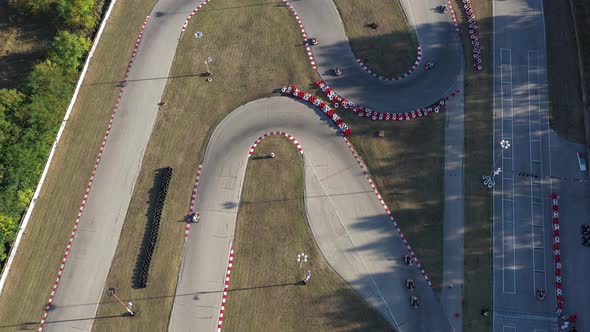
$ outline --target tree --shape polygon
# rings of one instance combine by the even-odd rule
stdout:
[[[97,21],[93,14],[93,12],[95,5],[95,0],[59,0],[58,7],[57,7],[59,18],[71,29],[79,29],[87,31],[93,30],[97,23]]]
[[[81,60],[89,49],[91,45],[91,41],[87,38],[77,34],[66,31],[61,31],[55,38],[51,44],[49,50],[49,60],[62,68],[67,72],[77,72],[80,66],[80,62]]]

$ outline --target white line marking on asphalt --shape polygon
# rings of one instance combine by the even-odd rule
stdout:
[[[401,327],[390,309],[388,304],[383,295],[380,289],[377,285],[374,279],[372,274],[367,267],[365,262],[360,254],[358,249],[356,245],[350,236],[348,230],[342,221],[333,201],[330,195],[325,194],[330,203],[337,217],[345,231],[348,237],[354,248],[356,253],[363,264],[363,265],[370,277],[373,284],[386,307],[390,315],[394,321],[398,329]],[[315,175],[318,180],[319,184],[324,192],[324,193],[328,193],[327,192],[318,175],[314,167],[309,162],[309,164]]]
[[[512,68],[511,49],[505,48],[500,48],[500,60],[501,104],[502,136],[505,137],[504,119],[508,119],[513,120],[514,115],[513,108],[512,81]],[[516,278],[515,274],[516,266],[515,241],[516,235],[514,222],[510,221],[512,229],[511,234],[512,245],[511,249],[513,258],[512,265],[507,267],[505,260],[504,247],[506,242],[504,225],[506,221],[505,216],[504,206],[502,206],[502,218],[504,222],[502,224],[502,241],[503,251],[502,260],[503,262],[502,267],[503,293],[516,294]],[[509,162],[514,170],[514,144],[510,150],[510,157],[505,157],[502,151],[502,168],[504,168],[504,161]],[[506,179],[502,176],[502,196],[503,198],[507,191],[514,192],[514,174],[511,174],[512,181],[510,190],[507,190],[505,185]],[[512,275],[512,289],[506,290],[506,283],[505,278],[508,270]],[[510,121],[510,136],[514,137],[513,121]],[[515,204],[512,204],[512,219],[515,215]],[[508,87],[508,96],[505,95],[506,91],[504,87],[505,82]],[[509,80],[504,76],[509,73]]]
[[[540,103],[540,84],[539,71],[540,67],[539,54],[536,50],[528,50],[527,57],[528,102],[529,130],[529,138],[531,139],[529,143],[531,160],[530,168],[533,173],[533,163],[538,164],[540,174],[543,174],[543,164],[542,166],[543,153],[541,125],[542,121]],[[536,240],[535,233],[534,209],[535,209],[534,199],[531,197],[531,222],[532,234],[533,276],[533,291],[537,289],[536,277],[536,273],[543,273],[543,284],[541,288],[546,289],[547,282],[546,269],[545,235],[545,217],[543,200],[540,201],[541,217],[542,221],[538,226],[541,230],[541,235],[539,241],[542,247],[535,247]],[[535,253],[536,249],[542,251],[543,259],[542,266],[536,266]],[[543,192],[543,180],[534,182],[531,178],[531,196],[534,196],[534,185],[540,185],[542,196]],[[539,160],[533,160],[532,155],[534,145],[538,150]],[[533,144],[532,137],[537,135],[539,136],[536,140],[539,144]],[[532,118],[534,110],[536,106],[536,118]],[[534,129],[530,126],[533,122],[537,123]]]
[[[509,325],[502,325],[503,332],[514,331],[516,331],[516,327]]]

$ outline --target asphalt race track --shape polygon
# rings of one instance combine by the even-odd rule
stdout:
[[[555,177],[566,177],[587,180],[587,175],[579,171],[576,152],[585,150],[584,146],[565,141],[549,128],[549,115],[545,31],[542,0],[518,0],[504,1],[494,0],[494,153],[503,172],[495,178],[493,209],[494,222],[493,286],[494,296],[493,321],[494,331],[557,331],[555,263],[553,257],[552,192],[559,194],[561,225],[561,258],[565,304],[563,314],[578,314],[577,331],[587,331],[590,327],[587,314],[590,307],[590,286],[585,276],[589,274],[590,249],[581,246],[580,224],[588,222],[589,208],[587,202],[589,183],[560,180]],[[545,289],[547,293],[545,301],[537,301],[534,291],[539,288]],[[512,147],[502,152],[498,142],[503,139],[509,140]],[[521,173],[534,174],[539,177],[524,177]]]
[[[328,85],[334,88],[336,92],[354,103],[367,106],[381,112],[407,112],[429,105],[456,90],[456,84],[462,79],[463,59],[459,36],[455,31],[449,14],[441,14],[435,8],[442,3],[438,0],[413,1],[407,0],[400,1],[407,14],[409,22],[414,25],[423,51],[422,65],[407,78],[399,81],[385,82],[369,75],[359,66],[348,43],[343,24],[334,3],[330,0],[302,0],[290,2],[301,18],[307,34],[318,39],[319,44],[312,47],[313,53],[319,72]],[[339,67],[344,74],[337,77],[329,73],[332,67]],[[437,64],[433,69],[426,71],[423,64],[427,61],[433,61]]]
[[[185,249],[170,324],[170,331],[207,331],[216,329],[229,250],[233,237],[241,189],[251,145],[260,136],[271,131],[283,131],[294,135],[303,148],[305,164],[305,202],[308,219],[320,248],[330,264],[339,273],[395,326],[399,326],[400,331],[450,331],[450,326],[442,312],[442,308],[416,266],[406,266],[401,259],[406,252],[404,244],[392,225],[344,140],[321,113],[302,103],[286,97],[276,97],[251,102],[231,113],[216,129],[212,136],[205,155],[196,206],[201,216],[198,224],[193,224]],[[409,306],[410,294],[403,285],[408,277],[417,281],[417,294],[422,300],[421,308],[415,310]]]
[[[250,145],[261,135],[270,131],[286,131],[296,136],[304,149],[306,184],[306,205],[311,226],[319,246],[331,265],[388,320],[402,331],[461,331],[461,320],[451,316],[461,312],[461,287],[444,291],[442,298],[445,310],[416,267],[403,265],[401,259],[407,251],[344,141],[324,118],[306,105],[285,96],[254,101],[232,112],[216,129],[207,148],[197,204],[202,220],[192,228],[184,249],[181,271],[170,323],[170,331],[203,331],[216,329],[229,249],[233,237],[236,213]],[[90,331],[95,315],[143,157],[157,113],[157,104],[165,86],[165,80],[141,80],[148,77],[167,77],[173,60],[179,31],[187,15],[195,6],[194,2],[162,0],[153,9],[121,100],[120,109],[111,131],[80,225],[45,325],[47,331]],[[408,79],[397,82],[384,82],[367,75],[356,62],[348,44],[341,20],[331,0],[304,0],[293,2],[309,33],[321,41],[313,50],[320,74],[340,94],[353,102],[389,112],[411,111],[429,104],[462,87],[463,56],[459,39],[449,15],[435,12],[440,1],[401,1],[410,21],[414,25],[426,59],[438,63],[434,69],[426,72],[421,65]],[[462,285],[462,259],[451,259],[462,251],[463,138],[463,96],[447,104],[448,117],[446,134],[445,193],[454,197],[445,201],[447,211],[458,211],[456,216],[445,215],[445,281]],[[420,309],[411,309],[403,281],[410,276],[418,283],[416,292],[421,298]],[[343,76],[335,77],[325,74],[334,65],[343,69]],[[446,222],[451,217],[456,221],[451,224]]]

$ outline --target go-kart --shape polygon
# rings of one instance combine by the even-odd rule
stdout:
[[[415,287],[415,282],[411,279],[407,279],[406,282],[406,286],[410,291],[414,290],[416,286]]]
[[[582,235],[590,235],[590,225],[588,224],[582,224],[581,227],[581,231]]]
[[[590,247],[590,236],[584,235],[582,237],[582,245],[585,246]]]
[[[404,258],[404,263],[407,265],[412,265],[413,261],[413,258],[409,255],[405,255]]]
[[[418,308],[420,304],[420,302],[418,296],[412,296],[410,300],[410,303],[413,308]]]
[[[311,45],[317,45],[318,43],[317,38],[313,37],[315,38],[309,38],[308,41]]]
[[[188,222],[194,223],[198,223],[200,219],[200,217],[199,213],[196,212],[191,214],[188,217]]]
[[[542,301],[545,299],[545,290],[541,289],[537,289],[536,292],[536,296],[537,300]]]
[[[438,7],[440,12],[442,13],[446,13],[447,9],[447,6],[445,5],[441,5]]]
[[[333,70],[331,70],[334,75],[336,76],[340,76],[342,75],[342,71],[339,69],[341,68],[335,67],[333,68],[331,69]]]
[[[434,68],[435,64],[433,61],[429,61],[425,63],[425,68],[426,70],[430,70],[430,69]]]

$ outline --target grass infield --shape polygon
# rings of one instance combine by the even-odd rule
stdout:
[[[492,0],[470,2],[477,18],[482,53],[483,71],[473,71],[472,49],[461,0],[455,0],[453,4],[460,24],[466,64],[464,93],[465,99],[465,168],[464,189],[465,197],[464,270],[464,289],[463,322],[465,331],[491,331],[492,325],[491,319],[481,316],[480,311],[483,307],[492,308],[492,286],[491,197],[490,192],[481,183],[481,175],[489,172],[492,156],[492,74],[491,41],[493,29],[492,14]]]
[[[268,137],[257,146],[255,155],[266,155],[272,151],[278,156],[273,159],[250,160],[246,172],[237,219],[234,247],[235,257],[223,326],[224,331],[393,331],[387,322],[328,265],[315,242],[304,212],[304,191],[303,158],[291,142],[281,137]],[[301,266],[296,262],[296,255],[302,252],[308,254],[309,261]],[[308,269],[313,272],[309,285],[305,286],[299,284]]]
[[[365,65],[373,71],[386,77],[392,77],[400,76],[407,72],[416,61],[417,53],[417,41],[414,29],[409,24],[399,0],[334,0],[344,24],[351,47],[355,56],[363,61]],[[364,25],[374,22],[378,24],[378,29],[370,29]]]

